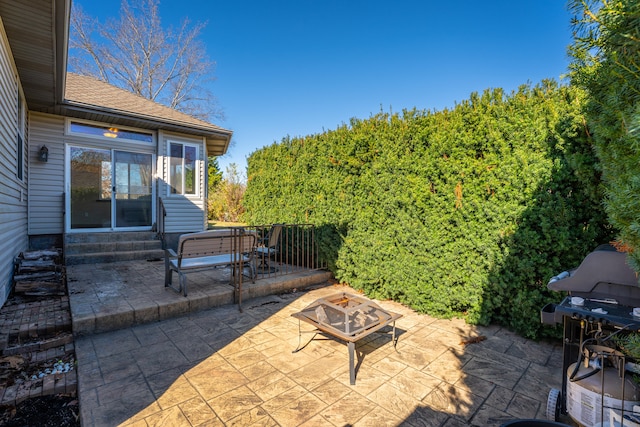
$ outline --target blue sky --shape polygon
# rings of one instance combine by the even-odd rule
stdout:
[[[222,170],[234,162],[244,171],[248,154],[287,136],[302,136],[334,129],[353,118],[365,119],[378,112],[411,109],[441,110],[469,97],[471,92],[500,87],[509,92],[528,82],[535,84],[548,77],[560,81],[568,66],[567,46],[571,43],[570,16],[564,0],[453,0],[449,1],[411,0],[384,1],[380,0],[237,0],[221,2],[210,0],[160,0],[160,11],[164,25],[176,24],[183,18],[208,23],[201,36],[210,57],[217,64],[214,74],[217,79],[211,87],[227,117],[216,124],[234,131],[231,149],[219,161]],[[89,14],[102,19],[118,16],[120,0],[72,0]]]

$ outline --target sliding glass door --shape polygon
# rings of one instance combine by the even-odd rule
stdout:
[[[92,229],[111,228],[112,200],[112,183],[111,150],[77,147],[69,147],[70,173],[70,192],[69,196],[71,229]]]
[[[114,196],[115,206],[115,227],[148,227],[152,225],[152,185],[153,181],[152,168],[152,154],[134,153],[119,151],[114,151],[115,175],[115,192]]]
[[[84,147],[70,146],[68,149],[69,193],[67,210],[71,213],[68,224],[69,230],[86,229],[146,229],[151,228],[153,221],[153,155],[148,153],[140,153]]]

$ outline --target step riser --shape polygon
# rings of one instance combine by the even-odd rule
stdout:
[[[114,232],[112,233],[67,233],[64,237],[64,242],[65,246],[69,244],[80,243],[100,243],[124,241],[146,241],[159,240],[156,232]]]
[[[95,243],[80,243],[68,244],[65,248],[65,255],[85,254],[108,252],[133,251],[156,250],[162,250],[162,243],[158,240],[153,240],[151,241],[129,241],[117,242]]]
[[[154,232],[117,232],[115,233],[73,233],[65,235],[65,244],[64,249],[66,265],[91,264],[98,263],[117,262],[129,260],[138,260],[155,259],[163,257],[162,243]]]
[[[83,254],[67,255],[65,258],[65,264],[68,265],[91,264],[104,263],[109,263],[134,260],[141,260],[158,259],[164,257],[164,250],[150,250],[148,251],[124,252],[106,252],[87,254]]]

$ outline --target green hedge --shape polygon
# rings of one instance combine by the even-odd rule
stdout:
[[[531,338],[550,332],[541,329],[539,310],[547,302],[561,299],[545,289],[548,278],[561,271],[576,266],[589,251],[611,238],[602,213],[599,176],[582,115],[583,96],[578,90],[546,81],[534,87],[527,85],[506,96],[500,88],[475,94],[452,109],[437,112],[405,111],[400,114],[380,113],[365,120],[354,119],[335,130],[302,138],[289,138],[253,153],[248,160],[248,184],[244,202],[247,212],[245,219],[249,223],[292,222],[316,223],[323,255],[337,278],[375,298],[391,298],[423,312],[442,317],[462,316],[472,323],[500,322]]]
[[[574,42],[570,50],[573,57],[570,76],[573,84],[587,91],[586,114],[602,170],[606,198],[604,202],[610,223],[619,230],[618,243],[630,253],[630,261],[636,271],[640,271],[640,49],[640,3],[636,0],[620,0],[615,2],[570,0],[569,4],[575,15],[573,23]]]

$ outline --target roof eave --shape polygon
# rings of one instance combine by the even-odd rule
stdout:
[[[72,0],[41,0],[35,1],[13,0],[0,0],[0,14],[25,99],[30,110],[43,111],[54,107],[62,98],[65,87],[68,54],[69,20]]]
[[[56,50],[55,55],[56,60],[55,69],[55,85],[54,94],[56,103],[61,103],[64,99],[66,84],[67,67],[68,63],[69,26],[71,9],[71,0],[57,0],[55,4],[55,42],[54,40]]]

